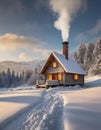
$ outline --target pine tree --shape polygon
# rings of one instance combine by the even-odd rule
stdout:
[[[94,44],[90,42],[90,44],[89,42],[86,48],[84,60],[84,65],[86,70],[88,71],[90,67],[92,64],[92,57],[94,48]]]
[[[16,86],[16,81],[15,83],[16,79],[15,72],[13,69],[12,74],[12,79],[11,77],[12,81],[12,86],[16,87],[14,86]]]
[[[93,53],[93,67],[89,69],[91,70],[88,71],[91,71],[89,72],[95,75],[96,74],[100,74],[101,72],[101,38],[100,41],[99,39],[95,45],[95,47]]]
[[[81,43],[78,48],[77,57],[78,55],[78,62],[80,65],[84,65],[84,59],[86,48],[85,44]]]
[[[10,69],[8,67],[7,71],[7,75],[9,82],[9,84],[8,84],[10,88],[12,82],[12,78]]]
[[[93,59],[94,63],[98,62],[101,58],[101,39],[99,39],[95,45],[95,47],[93,53]]]
[[[2,71],[1,76],[1,87],[9,87],[9,80],[6,72],[4,71]]]
[[[74,52],[73,57],[74,60],[77,61],[78,61],[78,57],[77,52]]]
[[[1,87],[1,71],[0,73],[0,89]]]
[[[26,77],[25,79],[27,82],[28,78],[29,80],[33,72],[31,70],[27,70],[25,74],[25,78]]]

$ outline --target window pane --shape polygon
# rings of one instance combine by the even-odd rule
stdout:
[[[61,73],[59,74],[58,75],[58,80],[62,80],[63,75]]]
[[[52,74],[49,74],[48,76],[48,80],[52,80]]]
[[[54,68],[57,67],[57,63],[55,62],[53,62],[53,66]]]
[[[74,80],[78,80],[78,74],[74,74]]]

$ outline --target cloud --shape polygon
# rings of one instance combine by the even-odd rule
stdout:
[[[94,27],[89,30],[88,31],[89,34],[91,35],[95,35],[101,32],[101,19],[99,19]]]
[[[20,53],[18,58],[20,59],[18,60],[25,61],[32,61],[33,59],[34,58],[30,56],[25,53]]]
[[[0,51],[9,51],[7,50],[12,51],[13,51],[17,50],[21,48],[34,48],[36,45],[37,47],[42,43],[39,43],[41,42],[35,39],[32,39],[28,37],[16,35],[16,34],[7,33],[5,34],[0,36]]]
[[[34,38],[32,38],[24,36],[14,34],[10,33],[6,33],[6,34],[0,36],[0,51],[2,55],[1,54],[0,60],[9,60],[7,59],[14,60],[12,59],[16,60],[15,59],[18,61],[21,60],[19,61],[23,60],[22,61],[26,60],[24,61],[29,61],[38,57],[36,57],[38,55],[39,56],[38,52],[39,53],[42,53],[40,57],[44,56],[47,52],[46,50],[46,53],[44,48],[43,51],[43,53],[42,51],[41,49],[38,49],[43,47],[41,46],[44,46],[43,42],[40,41]],[[35,49],[36,50],[40,50],[35,52],[33,50]],[[35,57],[34,55],[35,54],[36,54]]]
[[[25,36],[18,35],[10,33],[6,33],[6,34],[0,36],[0,51],[3,57],[0,58],[0,60],[6,60],[10,59],[10,60],[14,59],[14,60],[16,59],[18,61],[30,61],[36,58],[47,58],[52,51],[58,51],[59,53],[59,50],[54,50],[45,48],[46,45],[47,47],[47,44],[40,41],[34,38],[30,38]]]
[[[47,58],[49,55],[53,50],[49,49],[47,49],[44,47],[48,45],[47,44],[40,41],[34,38],[30,38],[25,36],[18,35],[10,33],[6,33],[6,34],[0,36],[0,51],[2,54],[3,55],[3,59],[1,57],[0,60],[6,60],[11,59],[12,61],[12,59],[16,60],[15,59],[19,61],[30,61],[36,58]]]
[[[34,53],[42,54],[40,55],[43,56],[45,58],[47,58],[50,54],[51,52],[55,51],[61,53],[61,51],[56,49],[52,50],[51,49],[39,48],[34,48],[33,52],[34,50]]]
[[[49,49],[39,48],[34,48],[33,51],[35,53],[39,53],[46,58],[48,55],[49,57],[49,54],[53,51]]]

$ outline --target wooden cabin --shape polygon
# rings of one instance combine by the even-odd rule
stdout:
[[[86,72],[81,68],[77,62],[73,60],[68,58],[68,42],[63,42],[63,54],[60,54],[56,52],[52,52],[46,62],[41,71],[41,74],[45,76],[45,83],[47,87],[52,86],[52,87],[56,86],[60,86],[77,85],[84,85],[84,77],[86,74]]]

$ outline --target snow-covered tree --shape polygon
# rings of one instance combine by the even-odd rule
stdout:
[[[86,70],[89,74],[95,74],[93,75],[101,73],[101,39],[99,39],[95,44],[91,43],[88,43],[86,47],[86,45],[81,43],[78,48],[77,52],[74,52],[73,58]]]
[[[78,48],[77,54],[78,58],[78,60],[77,60],[80,65],[83,65],[84,63],[84,59],[86,48],[85,44],[81,43],[80,44]]]
[[[0,87],[15,87],[19,85],[26,84],[27,84],[29,80],[29,84],[32,84],[30,85],[35,84],[36,80],[37,79],[39,74],[34,74],[33,71],[29,70],[23,71],[20,73],[15,73],[14,69],[11,73],[11,71],[8,67],[7,71],[1,71],[0,74]]]
[[[39,74],[37,74],[33,73],[27,83],[29,85],[37,84],[36,83],[36,79],[37,81],[40,77]]]
[[[1,87],[9,87],[9,80],[5,71],[2,71],[1,74]]]
[[[89,72],[95,75],[96,74],[100,74],[101,72],[101,39],[99,39],[95,45],[95,47],[93,51],[93,56],[92,61],[93,59],[93,65],[90,69]]]
[[[90,43],[92,42],[88,43],[87,47],[86,48],[84,59],[84,66],[87,71],[88,71],[90,66],[91,66],[92,62],[92,58],[94,47],[95,46],[94,43]]]
[[[1,71],[0,73],[0,89],[1,87]]]
[[[99,39],[95,45],[95,47],[93,53],[93,59],[94,63],[99,62],[99,61],[101,58],[101,39]]]
[[[15,71],[13,69],[12,74],[12,84],[15,88],[16,84],[16,80]]]
[[[33,72],[31,70],[27,70],[25,73],[25,79],[28,80],[29,80]]]
[[[73,57],[74,60],[77,61],[78,61],[78,57],[77,52],[74,52]]]
[[[8,67],[7,71],[7,75],[9,82],[9,88],[11,85],[12,81],[12,77],[10,69]]]

